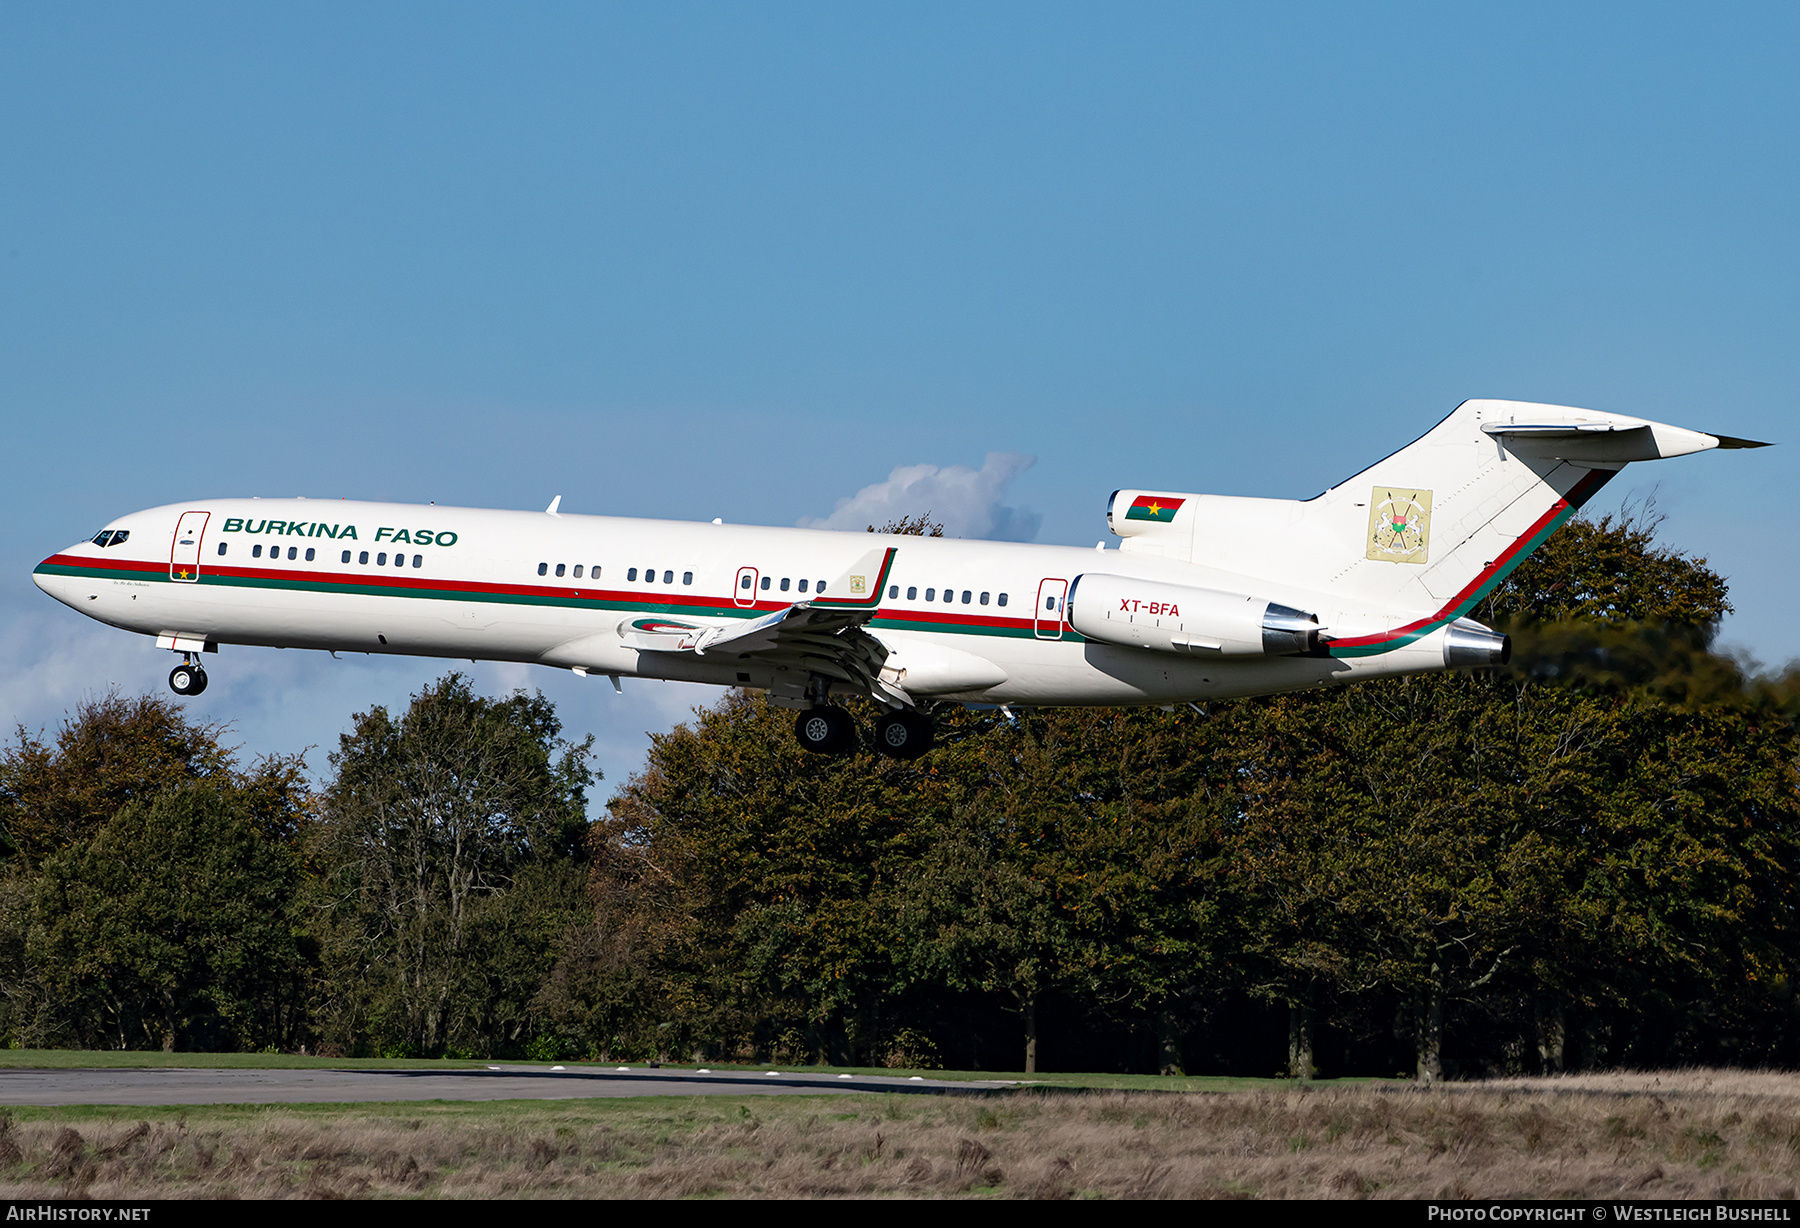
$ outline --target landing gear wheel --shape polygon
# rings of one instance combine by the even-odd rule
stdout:
[[[879,753],[898,759],[914,759],[924,754],[931,748],[933,739],[933,724],[929,718],[917,713],[902,711],[881,716],[875,723],[875,746]]]
[[[848,713],[840,708],[829,706],[816,706],[800,713],[795,722],[795,736],[802,748],[816,753],[835,754],[851,749],[855,742],[855,726]]]
[[[184,664],[176,667],[169,676],[170,687],[176,694],[186,696],[198,695],[207,688],[207,676],[203,668],[197,665]]]

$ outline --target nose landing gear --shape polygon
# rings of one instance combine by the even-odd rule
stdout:
[[[203,668],[190,658],[172,670],[169,679],[169,685],[176,694],[184,696],[194,696],[203,692],[207,685],[207,676]]]

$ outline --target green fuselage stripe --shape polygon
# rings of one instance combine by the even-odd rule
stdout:
[[[163,567],[138,569],[94,568],[44,562],[35,569],[35,573],[70,577],[258,590],[288,591],[349,595],[620,612],[627,614],[752,619],[768,614],[772,610],[703,603],[678,603],[615,598],[601,599],[550,594],[361,584],[350,581],[324,583],[271,576],[220,575],[203,571],[195,581],[174,581]],[[1038,638],[1032,626],[1012,627],[877,616],[868,625],[879,628],[989,637],[1030,639]],[[1085,641],[1066,626],[1060,639],[1076,642]]]

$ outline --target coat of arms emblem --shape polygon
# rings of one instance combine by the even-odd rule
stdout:
[[[1370,560],[1418,564],[1427,563],[1432,492],[1399,488],[1377,488],[1372,492],[1366,556]]]

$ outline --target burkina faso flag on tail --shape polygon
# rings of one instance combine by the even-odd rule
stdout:
[[[1170,522],[1183,503],[1183,499],[1164,496],[1142,495],[1134,500],[1126,515],[1127,520]]]

